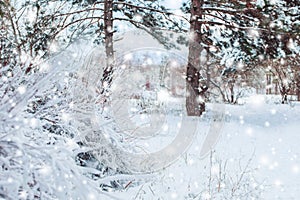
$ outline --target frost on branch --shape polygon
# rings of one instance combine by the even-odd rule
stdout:
[[[94,64],[84,52],[90,53],[91,49],[81,44],[75,44],[65,51],[60,52],[43,62],[32,59],[27,62],[14,65],[1,66],[0,89],[0,183],[0,197],[8,199],[86,199],[88,195],[100,195],[99,186],[102,182],[96,182],[86,176],[90,174],[105,174],[101,169],[105,169],[105,165],[97,169],[91,165],[84,165],[80,163],[80,156],[89,151],[88,147],[83,146],[79,134],[81,130],[75,128],[88,128],[79,123],[82,116],[88,117],[89,108],[93,102],[85,102],[88,98],[80,98],[74,94],[88,95],[94,88],[85,86],[81,88],[78,83],[84,84],[84,75],[79,73],[87,64]],[[30,63],[33,69],[30,74],[24,71]],[[101,60],[97,60],[98,65],[101,65]],[[77,161],[76,165],[75,156]]]

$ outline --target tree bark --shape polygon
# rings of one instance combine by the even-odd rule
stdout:
[[[234,83],[230,83],[230,103],[234,104],[235,100],[234,99]]]
[[[287,98],[288,92],[285,86],[283,86],[281,90],[282,101],[280,102],[283,104],[287,103]]]
[[[113,38],[113,0],[105,0],[104,7],[104,23],[105,43],[106,62],[106,66],[103,73],[103,82],[107,82],[108,85],[110,85],[111,81],[111,75],[113,71],[112,65],[114,58]]]
[[[201,31],[202,21],[201,23],[202,15],[202,10],[203,0],[192,0],[191,3],[190,31],[191,35],[189,39],[189,49],[187,69],[186,73],[187,77],[186,81],[187,91],[186,104],[187,116],[199,116],[205,111],[204,92],[206,91],[201,90],[199,81],[200,75],[200,56],[201,50],[200,46],[201,38]]]
[[[297,69],[296,74],[296,87],[297,101],[300,101],[300,73]]]
[[[297,83],[296,89],[297,101],[300,101],[300,84]]]

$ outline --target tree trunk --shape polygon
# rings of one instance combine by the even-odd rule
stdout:
[[[114,58],[113,39],[113,0],[105,0],[104,7],[104,24],[105,42],[106,62],[106,66],[103,73],[103,79],[102,83],[107,82],[108,85],[110,85],[111,81],[111,75],[113,71],[112,65]]]
[[[287,103],[287,91],[285,87],[286,86],[283,86],[281,92],[282,99],[281,103],[283,104]]]
[[[209,61],[210,57],[209,56],[209,48],[206,48],[206,54],[207,52],[206,59],[206,87],[209,88],[210,88],[211,76],[210,65],[211,65]]]
[[[233,104],[234,104],[235,100],[234,99],[234,84],[231,83],[230,86],[230,103]]]
[[[202,24],[201,20],[202,16],[202,10],[203,0],[192,0],[191,5],[190,31],[191,35],[189,42],[189,51],[187,69],[186,75],[187,75],[186,85],[187,87],[186,108],[188,116],[199,116],[205,111],[204,92],[199,89],[200,87],[199,81],[200,75],[199,70],[200,72],[200,55],[201,51],[200,47],[201,37],[201,28]]]
[[[297,75],[296,80],[296,87],[297,101],[300,101],[300,72],[297,72],[297,73],[296,77]]]
[[[300,101],[300,85],[297,85],[296,91],[297,97],[297,101]]]

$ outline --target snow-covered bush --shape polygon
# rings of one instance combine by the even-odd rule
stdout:
[[[75,115],[84,111],[74,110],[79,104],[76,94],[87,94],[85,87],[78,87],[78,83],[82,83],[84,77],[79,71],[88,64],[92,65],[88,55],[91,49],[81,44],[75,44],[69,49],[52,56],[47,60],[40,61],[28,59],[27,64],[36,63],[31,73],[25,73],[26,64],[10,65],[1,67],[0,90],[1,97],[0,104],[0,183],[0,197],[8,199],[94,199],[96,194],[101,196],[99,187],[100,183],[88,178],[88,174],[105,174],[102,170],[106,169],[105,166],[97,168],[93,166],[81,164],[79,155],[88,151],[87,147],[82,144],[80,135],[75,125],[79,123]],[[90,160],[81,158],[82,163]],[[102,64],[100,59],[98,64]]]

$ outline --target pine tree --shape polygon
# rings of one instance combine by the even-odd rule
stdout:
[[[245,2],[239,1],[217,1],[195,0],[191,0],[191,3],[183,3],[182,10],[190,14],[190,32],[191,36],[189,42],[189,52],[187,70],[187,91],[188,95],[186,100],[186,104],[188,115],[193,116],[200,116],[205,110],[205,94],[208,89],[207,81],[202,83],[203,75],[204,74],[200,72],[205,70],[205,68],[200,62],[200,55],[202,51],[207,51],[207,54],[211,54],[215,55],[217,50],[219,58],[223,54],[224,50],[232,47],[233,40],[237,40],[240,41],[240,38],[236,37],[238,34],[243,35],[248,27],[244,26],[240,23],[243,20],[251,27],[255,28],[257,24],[255,21],[251,23],[256,17],[249,17],[247,12],[252,9],[250,1]],[[239,56],[243,55],[242,48],[241,46]],[[238,59],[238,55],[235,55],[236,59]],[[215,51],[210,52],[211,48]]]
[[[248,66],[265,58],[280,58],[289,55],[295,55],[299,38],[298,34],[299,26],[297,22],[299,15],[297,12],[299,5],[298,1],[294,1],[286,0],[277,2],[242,0],[232,1],[224,0],[220,1],[192,0],[183,4],[182,10],[190,15],[190,29],[191,35],[189,45],[189,54],[187,72],[187,82],[188,94],[191,94],[187,98],[187,109],[189,115],[201,115],[205,110],[204,94],[208,87],[207,81],[203,82],[205,66],[199,62],[199,58],[202,51],[207,51],[207,54],[215,58],[219,57],[219,64],[227,68],[236,68],[237,63],[241,62]],[[213,48],[213,52],[209,51]]]

